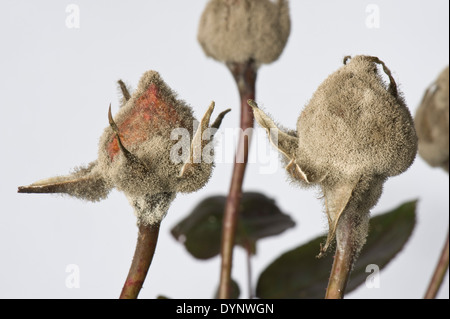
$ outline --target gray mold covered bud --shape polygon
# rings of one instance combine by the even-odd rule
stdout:
[[[206,55],[222,62],[231,62],[242,63],[253,59],[257,64],[270,63],[278,59],[284,48],[290,33],[290,22],[288,0],[282,0],[272,1],[268,0],[211,0],[207,5],[201,17],[198,32],[198,40]]]
[[[302,163],[302,168],[308,176],[308,171],[315,172],[318,179],[326,178],[332,183],[345,179],[357,179],[363,175],[395,176],[405,171],[412,163],[416,155],[417,139],[411,115],[402,98],[397,94],[393,95],[384,83],[373,59],[363,56],[356,56],[345,65],[328,77],[319,87],[299,117],[297,124],[297,130],[299,137],[299,147],[297,151],[297,155]]]
[[[440,167],[444,169],[448,172],[449,162],[449,67],[447,66],[440,74],[434,82],[426,91],[420,105],[415,114],[415,124],[417,133],[419,140],[419,154],[427,163],[433,167]]]
[[[357,253],[365,242],[368,227],[369,211],[377,202],[381,195],[383,182],[389,177],[401,174],[413,163],[417,152],[417,138],[412,117],[386,65],[376,57],[356,56],[352,59],[346,58],[342,67],[328,77],[319,87],[300,115],[296,132],[289,132],[278,128],[270,118],[252,102],[255,118],[261,126],[267,129],[271,140],[270,128],[277,133],[278,141],[276,146],[283,155],[287,170],[292,179],[304,186],[316,185],[320,186],[324,195],[326,211],[329,223],[329,235],[323,251],[327,249],[336,232],[341,215],[351,218],[356,228],[353,238]],[[380,64],[389,78],[389,84],[385,83],[378,69]],[[339,246],[339,233],[337,236]]]
[[[204,186],[210,177],[213,165],[201,162],[202,169],[195,173],[196,178],[187,180],[178,176],[184,163],[173,163],[170,154],[171,149],[178,141],[171,139],[171,131],[178,128],[184,128],[192,139],[193,134],[193,127],[195,120],[191,108],[183,101],[176,98],[176,94],[165,84],[158,73],[153,71],[148,71],[142,76],[137,88],[130,98],[114,117],[114,121],[118,129],[118,135],[111,126],[107,127],[100,139],[98,161],[102,170],[118,189],[133,197],[164,192],[193,192]],[[124,152],[119,145],[119,137],[125,150]]]

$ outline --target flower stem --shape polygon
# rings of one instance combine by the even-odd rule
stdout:
[[[245,244],[246,255],[247,259],[247,282],[249,299],[254,299],[253,285],[252,282],[252,268],[251,261],[253,253],[251,244],[248,240]]]
[[[255,99],[255,86],[256,82],[257,68],[253,61],[249,61],[244,63],[226,63],[231,72],[237,84],[240,95],[241,113],[240,126],[241,130],[237,149],[230,188],[225,208],[222,233],[221,252],[222,257],[220,278],[219,295],[220,299],[230,299],[231,283],[232,255],[239,210],[239,206],[242,195],[242,188],[248,156],[248,152],[251,136],[251,132],[246,132],[247,128],[252,128],[254,123],[253,111],[247,103],[247,99]]]
[[[346,287],[350,273],[353,267],[353,263],[355,262],[355,250],[352,238],[352,230],[351,220],[347,218],[344,218],[340,220],[338,227],[345,230],[340,232],[340,235],[337,241],[337,245],[332,268],[327,289],[326,292],[325,299],[343,299]]]
[[[135,252],[129,272],[121,293],[120,299],[137,299],[139,293],[144,282],[156,248],[157,241],[160,227],[160,224],[152,225],[141,225],[139,227],[137,242]]]
[[[436,296],[442,283],[445,276],[449,267],[449,232],[447,235],[446,242],[442,251],[437,265],[424,297],[424,299],[432,299],[436,298]]]

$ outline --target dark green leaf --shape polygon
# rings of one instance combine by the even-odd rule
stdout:
[[[290,228],[295,226],[295,222],[291,218],[291,217],[281,212],[273,199],[271,199],[260,193],[252,192],[244,192],[241,200],[240,209],[240,217],[238,227],[237,240],[238,244],[243,245],[246,241],[255,242],[259,239],[276,235],[281,233]]]
[[[199,259],[207,259],[216,256],[220,251],[220,245],[222,225],[223,208],[226,200],[224,196],[214,196],[206,199],[199,203],[190,214],[190,215],[177,224],[171,231],[172,235],[179,241],[183,243],[190,254]]]
[[[320,244],[325,241],[326,235],[313,240],[308,243],[283,254],[264,270],[258,281],[256,293],[257,297],[266,299],[273,298],[305,298],[318,299],[324,297],[334,256],[330,254],[317,260]],[[416,200],[404,204],[392,211],[372,218],[370,222],[370,229],[366,244],[362,250],[351,275],[347,286],[346,293],[353,290],[365,281],[368,275],[365,268],[370,264],[375,264],[381,269],[387,265],[403,247],[411,235],[415,225],[415,218]]]
[[[233,279],[231,279],[231,286],[230,299],[238,299],[240,295],[240,289],[238,283]],[[214,299],[218,299],[219,297],[219,288],[217,288],[216,291],[214,298]]]
[[[222,227],[222,223],[226,201],[226,196],[213,196],[205,199],[195,207],[191,213],[171,230],[172,235],[178,240],[183,243],[188,251],[195,257],[201,259],[206,259],[214,257],[220,253],[220,247]],[[239,216],[235,240],[236,244],[246,248],[255,254],[255,249],[256,241],[262,238],[279,234],[295,225],[294,221],[287,215],[282,213],[273,200],[260,193],[250,192],[244,192],[241,200]]]

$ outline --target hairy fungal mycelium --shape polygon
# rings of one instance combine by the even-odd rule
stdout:
[[[321,84],[299,116],[296,131],[289,131],[278,127],[273,120],[260,109],[254,101],[249,101],[258,124],[266,129],[270,140],[282,155],[288,173],[291,179],[302,186],[319,186],[324,196],[324,202],[329,225],[328,239],[321,249],[322,255],[336,237],[338,250],[340,238],[350,232],[355,255],[359,252],[365,242],[368,231],[369,212],[381,196],[383,184],[387,178],[403,173],[414,161],[417,151],[417,138],[412,117],[390,71],[383,62],[376,57],[366,56],[345,57],[343,66],[332,74]],[[389,79],[389,83],[385,83],[380,67]],[[353,225],[350,229],[341,225]]]
[[[163,219],[172,201],[177,193],[188,193],[196,191],[204,186],[210,178],[214,165],[214,161],[195,160],[194,155],[201,152],[202,148],[212,140],[216,129],[218,129],[224,116],[229,110],[222,112],[214,123],[210,125],[210,118],[214,108],[214,102],[212,102],[199,124],[195,119],[191,108],[184,101],[177,99],[175,92],[168,87],[156,71],[148,71],[143,74],[135,92],[131,95],[123,82],[119,80],[119,87],[123,94],[123,105],[113,119],[110,106],[108,115],[109,123],[100,139],[98,158],[86,167],[79,168],[69,175],[55,177],[39,181],[28,186],[18,187],[20,193],[62,193],[93,202],[106,198],[111,189],[115,187],[126,195],[134,209],[139,224],[148,225],[158,224]],[[178,142],[172,135],[174,129],[181,129],[190,137],[184,140],[185,144],[176,149],[188,149],[182,161],[174,161],[171,153]],[[203,138],[207,129],[211,130],[209,141]],[[193,130],[196,123],[197,129]]]

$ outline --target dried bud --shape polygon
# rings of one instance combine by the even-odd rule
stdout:
[[[377,57],[357,56],[352,59],[345,58],[345,65],[328,77],[319,87],[299,117],[296,132],[287,132],[277,128],[272,120],[252,103],[256,120],[260,125],[268,130],[269,138],[283,155],[287,170],[291,177],[302,185],[319,185],[323,191],[329,224],[328,240],[323,248],[325,252],[336,231],[340,217],[351,218],[355,229],[353,240],[358,252],[365,242],[369,217],[369,210],[374,206],[381,195],[383,183],[387,177],[397,175],[405,171],[413,163],[417,150],[417,139],[412,118],[389,70]],[[376,65],[381,64],[390,81],[388,86],[384,83]]]
[[[419,154],[427,163],[433,167],[440,167],[444,169],[448,172],[449,162],[449,67],[447,66],[441,73],[437,79],[427,90],[418,109],[415,116],[415,124],[419,141]]]
[[[286,44],[290,31],[290,21],[288,4],[287,0],[277,0],[276,2],[268,0],[211,0],[207,5],[202,15],[198,31],[198,40],[206,55],[219,61],[240,63],[253,60],[258,64],[270,63],[278,59]]]
[[[170,203],[178,192],[193,192],[203,187],[209,179],[214,165],[213,160],[193,162],[193,154],[196,149],[202,149],[206,143],[203,138],[206,129],[210,128],[209,123],[214,104],[212,103],[200,123],[195,133],[193,127],[196,122],[190,107],[180,100],[176,99],[176,95],[163,81],[157,72],[149,71],[142,76],[137,89],[132,96],[127,95],[128,90],[120,80],[119,84],[124,95],[124,103],[114,120],[109,109],[109,125],[100,139],[98,160],[92,163],[88,168],[79,170],[68,176],[58,177],[38,182],[26,187],[20,187],[18,192],[29,193],[64,193],[84,199],[94,201],[105,198],[112,187],[124,192],[135,210],[139,222],[145,225],[159,223],[166,213]],[[187,150],[186,154],[181,154],[185,161],[175,161],[172,152],[179,142],[171,135],[175,128],[185,133],[184,148],[176,148],[176,151]],[[218,128],[223,117],[228,110],[219,115],[218,119],[211,128]],[[208,136],[212,139],[214,132]]]

